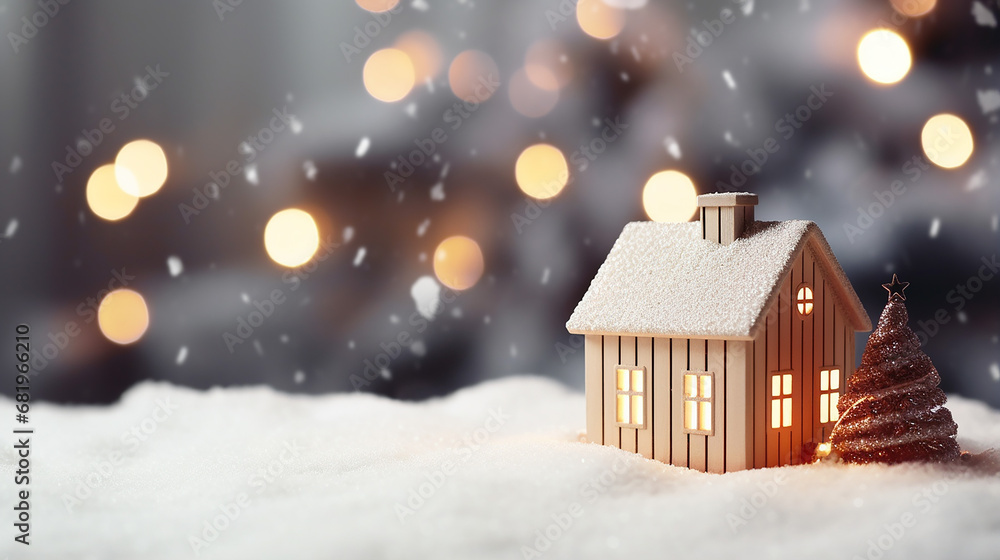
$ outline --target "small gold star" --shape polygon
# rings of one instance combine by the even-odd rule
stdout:
[[[906,301],[904,290],[909,286],[910,282],[900,282],[898,279],[896,274],[893,274],[892,281],[891,283],[883,284],[882,285],[889,293],[889,301]]]

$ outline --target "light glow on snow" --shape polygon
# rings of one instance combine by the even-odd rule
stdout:
[[[270,258],[280,265],[288,267],[296,267],[305,264],[313,257],[319,246],[319,232],[315,221],[309,213],[299,209],[292,208],[283,210],[275,214],[269,221],[265,229],[264,238],[265,248]]]
[[[960,117],[950,114],[940,114],[931,117],[923,127],[921,135],[921,142],[925,154],[932,163],[947,169],[957,168],[964,164],[972,154],[974,149],[974,141],[970,128]]]
[[[654,174],[647,182],[643,190],[643,206],[650,219],[659,222],[685,222],[690,220],[697,210],[697,192],[692,181],[687,175],[675,170],[666,170]]]
[[[887,29],[878,29],[868,33],[860,40],[857,51],[857,56],[860,68],[869,79],[880,84],[895,84],[905,77],[909,71],[912,63],[911,54],[907,43],[899,34]]]
[[[118,344],[125,345],[138,341],[146,331],[149,325],[149,313],[145,300],[139,293],[129,289],[119,289],[108,294],[101,302],[98,309],[98,321],[101,332],[107,339]]]

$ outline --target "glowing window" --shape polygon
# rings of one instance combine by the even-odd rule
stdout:
[[[798,289],[796,297],[797,307],[799,313],[804,316],[812,313],[814,306],[814,301],[813,290],[808,285],[803,285]]]
[[[839,420],[839,412],[837,407],[839,402],[840,394],[840,368],[829,368],[820,370],[820,423],[835,422]]]
[[[792,426],[792,391],[793,377],[791,373],[774,373],[771,378],[771,427],[775,429]]]
[[[714,378],[711,372],[686,372],[684,376],[684,426],[685,432],[690,433],[709,435],[713,435],[713,392]]]
[[[645,368],[619,365],[616,369],[616,418],[619,426],[624,427],[645,429]]]

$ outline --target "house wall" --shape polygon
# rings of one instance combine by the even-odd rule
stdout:
[[[800,463],[803,444],[811,442],[819,443],[827,440],[834,423],[819,424],[819,373],[822,368],[840,368],[840,391],[842,396],[846,380],[854,371],[854,330],[848,321],[845,307],[835,295],[834,279],[829,278],[816,261],[814,248],[809,243],[797,257],[790,272],[783,281],[778,300],[769,308],[765,322],[752,345],[752,400],[753,466],[758,468]],[[775,430],[771,428],[771,373],[790,372],[793,376],[792,427]],[[796,309],[796,292],[804,282],[814,290],[814,312],[804,317]]]
[[[746,469],[752,466],[752,429],[750,418],[753,403],[747,382],[751,363],[752,342],[696,339],[587,335],[585,345],[587,412],[587,432],[589,441],[617,447],[671,464],[717,473]],[[688,371],[708,371],[714,373],[713,434],[709,436],[684,433],[683,424],[683,374]],[[640,429],[618,427],[615,416],[616,389],[615,368],[619,365],[644,366],[647,372],[646,405],[646,428]]]

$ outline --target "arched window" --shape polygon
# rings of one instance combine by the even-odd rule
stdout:
[[[798,288],[796,299],[797,307],[799,314],[805,316],[812,313],[814,305],[813,291],[809,285],[803,285]]]

